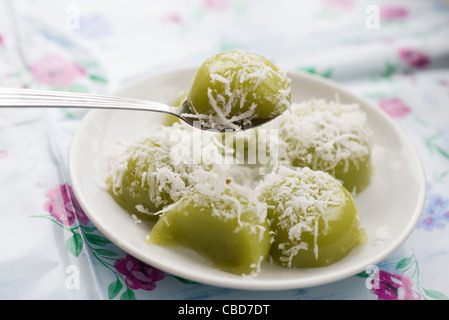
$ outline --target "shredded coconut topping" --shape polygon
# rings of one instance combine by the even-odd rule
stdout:
[[[292,114],[286,113],[280,117],[279,122],[280,139],[284,142],[280,151],[286,160],[299,166],[307,166],[315,170],[321,170],[330,172],[338,165],[344,164],[344,173],[348,170],[350,161],[357,166],[359,162],[365,160],[370,154],[372,144],[371,132],[366,121],[366,117],[357,104],[342,104],[337,101],[312,100],[297,104],[292,104],[291,108]]]
[[[259,103],[267,103],[274,104],[274,108],[270,115],[270,118],[281,114],[290,104],[290,79],[286,76],[286,72],[282,70],[276,70],[262,61],[258,55],[236,50],[219,55],[219,59],[227,63],[232,62],[235,67],[230,68],[222,74],[216,73],[210,73],[211,84],[214,85],[218,82],[223,84],[221,91],[210,87],[206,90],[210,106],[214,112],[202,115],[193,104],[189,105],[193,114],[185,114],[183,115],[191,118],[198,119],[203,127],[215,129],[229,129],[240,130],[244,125],[251,124],[252,120],[259,117],[257,110]],[[273,80],[277,85],[281,86],[278,91],[268,95],[261,95],[258,90],[259,86],[264,85],[265,80]],[[204,62],[207,63],[216,57],[211,57]],[[251,100],[256,102],[248,102],[248,96],[251,96]]]
[[[388,226],[384,226],[380,227],[375,230],[374,241],[374,245],[378,246],[379,245],[391,239],[392,239],[392,237],[389,229]]]
[[[310,233],[314,235],[314,252],[316,257],[318,257],[318,246],[316,241],[318,237],[319,223],[323,223],[323,233],[327,232],[329,218],[331,220],[336,210],[339,215],[339,208],[345,204],[346,199],[345,195],[339,187],[340,184],[327,173],[320,171],[314,171],[307,167],[294,169],[280,166],[278,171],[267,176],[256,189],[262,200],[268,202],[269,207],[273,213],[269,218],[281,230],[287,231],[289,242],[280,243],[278,248],[282,250],[283,256],[279,259],[291,268],[292,259],[299,251],[308,249],[308,244],[301,239],[304,232]]]
[[[185,206],[192,205],[198,208],[213,209],[211,214],[225,221],[232,219],[238,221],[238,226],[235,232],[237,232],[243,228],[249,228],[252,233],[257,233],[260,237],[260,241],[262,241],[265,230],[263,226],[265,222],[267,211],[267,206],[257,198],[256,194],[249,189],[240,185],[230,182],[226,176],[220,175],[218,172],[197,170],[190,174],[192,185],[185,194],[184,201],[178,202],[172,205],[179,209]],[[171,209],[171,206],[163,210],[163,212]]]

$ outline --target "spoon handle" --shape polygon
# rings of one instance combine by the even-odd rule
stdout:
[[[42,90],[11,88],[0,88],[0,107],[17,107],[26,108],[30,107],[43,108],[51,107],[58,108],[81,108],[110,109],[137,110],[159,112],[171,114],[179,117],[172,107],[162,103],[145,100],[112,96],[91,94]]]

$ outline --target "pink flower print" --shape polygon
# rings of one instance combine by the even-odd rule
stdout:
[[[0,150],[0,160],[3,159],[7,158],[8,154],[9,153],[5,150]]]
[[[4,44],[4,39],[2,35],[0,33],[0,46],[3,46]]]
[[[380,270],[375,276],[375,279],[371,280],[373,287],[371,290],[372,293],[378,296],[378,300],[421,300],[421,295],[417,292],[412,289],[413,284],[411,280],[407,277],[402,275],[396,274],[392,274],[388,272]]]
[[[182,20],[181,16],[175,13],[173,13],[168,15],[164,18],[164,22],[165,21],[169,23],[178,24],[182,22]]]
[[[203,0],[203,3],[204,7],[211,9],[215,9],[222,10],[226,9],[229,7],[230,1],[228,0]]]
[[[77,64],[68,62],[59,56],[51,54],[45,56],[34,62],[31,66],[31,71],[35,77],[37,81],[43,84],[50,85],[61,86],[65,86],[70,84],[77,78],[82,77],[86,75],[86,73],[82,67]]]
[[[441,79],[439,82],[440,85],[447,87],[449,87],[449,81],[444,79]]]
[[[405,18],[408,16],[408,12],[406,8],[402,7],[392,6],[385,6],[380,9],[380,17],[385,20],[400,20]]]
[[[399,50],[399,54],[403,62],[407,64],[409,66],[416,69],[423,69],[427,67],[430,63],[430,59],[428,55],[422,52],[416,50],[405,48]]]
[[[323,3],[325,6],[330,7],[338,8],[343,9],[351,9],[354,5],[354,4],[353,0],[324,0]]]
[[[402,118],[406,116],[410,113],[410,109],[403,101],[398,98],[394,98],[390,99],[384,99],[379,101],[379,106],[392,117],[395,118]]]
[[[77,218],[83,225],[89,224],[89,220],[80,206],[74,195],[72,188],[66,184],[62,184],[64,185],[59,185],[47,191],[45,195],[49,200],[44,204],[44,210],[48,212],[58,221],[65,226],[71,226]]]
[[[142,262],[131,255],[127,254],[125,258],[120,259],[115,262],[114,265],[117,271],[126,277],[126,283],[130,288],[134,290],[139,289],[147,290],[149,291],[154,290],[156,286],[156,282],[161,280],[165,277],[165,273],[161,271]]]

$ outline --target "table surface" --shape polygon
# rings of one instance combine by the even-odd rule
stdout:
[[[427,179],[426,205],[417,227],[404,244],[378,265],[380,286],[369,289],[365,272],[327,285],[293,290],[260,292],[220,288],[187,281],[143,264],[109,242],[85,216],[74,198],[68,177],[67,156],[73,134],[86,111],[66,109],[0,110],[0,298],[7,299],[368,299],[448,299],[449,293],[449,84],[449,3],[445,1],[379,1],[329,0],[313,1],[279,0],[239,1],[235,0],[101,1],[0,0],[0,86],[98,93],[109,93],[139,77],[168,68],[200,63],[211,54],[236,48],[261,54],[288,70],[304,70],[336,81],[373,102],[390,116],[402,128],[418,151],[424,165]]]

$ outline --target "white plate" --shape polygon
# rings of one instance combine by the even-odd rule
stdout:
[[[378,263],[389,255],[403,243],[414,229],[420,217],[425,202],[425,176],[419,157],[406,137],[382,110],[331,81],[305,73],[289,72],[292,82],[292,98],[294,102],[314,98],[334,99],[337,92],[341,102],[358,102],[367,114],[369,125],[374,133],[373,159],[375,171],[372,183],[356,199],[360,212],[362,225],[367,231],[368,241],[355,249],[344,259],[328,267],[303,269],[288,269],[267,263],[263,264],[261,273],[255,278],[238,276],[214,269],[210,263],[191,250],[185,249],[174,250],[148,244],[144,240],[152,225],[145,223],[135,224],[129,214],[116,204],[107,192],[97,182],[105,177],[110,152],[119,141],[129,142],[146,134],[150,135],[157,130],[163,116],[155,113],[143,112],[91,110],[85,117],[74,135],[69,156],[69,170],[73,189],[80,204],[93,224],[114,243],[133,256],[153,266],[172,274],[198,282],[223,287],[256,290],[276,290],[308,287],[325,284],[345,278],[363,271],[368,267]],[[188,67],[145,77],[119,90],[115,95],[139,98],[145,98],[169,103],[189,86],[196,68]],[[380,243],[375,242],[376,231],[385,227],[389,230],[390,238]]]

